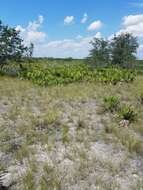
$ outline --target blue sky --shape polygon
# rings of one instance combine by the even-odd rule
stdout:
[[[21,34],[27,44],[31,41],[35,44],[35,50],[34,55],[37,56],[72,57],[83,57],[87,56],[90,48],[89,41],[91,41],[94,36],[98,37],[102,37],[111,38],[112,34],[128,31],[139,37],[139,41],[143,41],[143,1],[127,0],[87,0],[41,0],[1,0],[0,11],[0,15],[3,22],[15,27],[22,32]],[[142,53],[143,49],[143,45],[141,42],[138,52],[138,57],[143,57]]]

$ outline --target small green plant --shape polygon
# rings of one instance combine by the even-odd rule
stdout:
[[[113,112],[117,110],[119,105],[119,101],[118,97],[114,96],[107,96],[109,97],[104,97],[103,102],[104,100],[104,104],[105,110]]]
[[[133,107],[125,105],[126,106],[124,106],[120,109],[119,116],[124,120],[128,120],[130,123],[135,121],[137,118],[137,114]]]
[[[47,124],[48,125],[53,124],[57,119],[59,115],[57,111],[55,110],[52,110],[48,111],[45,115],[43,119],[44,119],[45,126]]]

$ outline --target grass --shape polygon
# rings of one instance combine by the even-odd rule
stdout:
[[[137,112],[134,110],[136,109],[130,106],[124,105],[125,106],[121,107],[119,114],[121,118],[121,119],[128,120],[130,122],[134,122],[137,118]]]
[[[62,178],[60,180],[60,176],[58,176],[58,172],[56,171],[54,167],[47,165],[44,166],[44,170],[43,174],[44,173],[41,179],[40,186],[41,190],[51,189],[51,190],[53,189],[58,190],[62,190],[61,186],[61,182]]]
[[[114,96],[110,96],[108,97],[104,97],[103,102],[104,100],[104,106],[106,111],[111,111],[112,112],[117,111],[117,110],[119,106],[119,102],[120,104],[118,97]]]
[[[133,130],[126,127],[127,128],[121,127],[119,127],[119,126],[115,124],[116,125],[112,124],[110,124],[105,127],[105,130],[107,134],[111,134],[115,136],[116,137],[115,141],[121,143],[130,153],[134,153],[134,152],[142,155],[143,151],[142,152],[143,148],[143,142],[142,138],[139,137]]]
[[[30,170],[28,170],[23,178],[23,180],[24,190],[35,190],[36,188],[34,176],[33,172]]]
[[[131,168],[134,168],[131,162],[141,162],[139,158],[142,154],[143,146],[143,132],[142,125],[143,121],[142,117],[143,109],[141,102],[141,95],[143,92],[143,75],[138,75],[135,80],[131,83],[104,84],[98,83],[81,82],[60,86],[55,86],[43,87],[35,85],[32,82],[4,76],[0,76],[0,141],[1,145],[0,150],[0,154],[2,158],[0,162],[0,171],[4,168],[8,169],[11,165],[23,167],[24,164],[27,169],[26,173],[22,174],[23,180],[21,185],[24,190],[34,190],[37,188],[43,190],[47,189],[66,190],[71,188],[76,189],[76,185],[84,190],[86,185],[91,189],[94,184],[99,189],[117,189],[121,190],[123,186],[114,180],[113,175],[124,179],[121,174],[124,172],[127,180],[131,179],[132,172]],[[123,109],[123,105],[130,105],[134,108],[122,112],[122,116],[119,121],[118,114],[118,110]],[[126,127],[121,127],[119,123],[122,119],[128,119],[132,122]],[[115,162],[116,154],[119,151],[127,161],[122,160],[118,163]],[[90,148],[97,143],[103,145],[100,150],[95,151]],[[103,98],[107,112],[98,113],[98,109],[102,108],[103,104]],[[109,160],[105,158],[104,162],[102,159],[108,152],[113,159]],[[138,176],[142,178],[140,171],[143,169],[135,165],[135,169],[139,172]],[[136,187],[136,180],[132,187]],[[135,118],[138,113],[137,121]],[[34,171],[35,164],[37,168]],[[106,181],[109,177],[111,180]],[[130,116],[126,118],[126,114]],[[99,153],[99,157],[95,154]],[[138,187],[142,186],[139,183]]]

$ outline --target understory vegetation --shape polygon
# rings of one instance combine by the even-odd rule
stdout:
[[[95,82],[112,83],[116,84],[118,82],[130,82],[134,80],[135,76],[135,72],[136,71],[119,68],[103,68],[93,69],[83,64],[79,64],[77,63],[76,65],[72,65],[60,66],[53,67],[52,65],[47,68],[42,69],[42,68],[38,66],[27,70],[26,71],[21,73],[20,77],[31,80],[35,83],[39,85],[45,86],[50,85],[55,85],[66,84],[76,82],[81,82],[85,81],[90,82]]]

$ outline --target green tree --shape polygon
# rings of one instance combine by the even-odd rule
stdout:
[[[12,60],[18,62],[21,66],[21,61],[23,57],[24,57],[28,54],[29,50],[29,48],[24,45],[23,41],[20,36],[20,31],[18,31],[14,28],[8,27],[10,26],[4,25],[0,20],[0,65],[1,69]]]
[[[134,62],[136,58],[135,56],[138,46],[137,38],[132,35],[133,34],[127,33],[123,33],[119,35],[114,37],[111,43],[111,45],[112,53],[111,51],[112,57],[112,63],[115,65],[119,65],[119,66],[128,68],[132,67]]]
[[[110,46],[108,41],[103,39],[104,38],[94,38],[93,41],[90,42],[93,47],[90,51],[90,54],[88,58],[87,58],[91,64],[97,66],[97,67],[99,66],[103,67],[101,66],[105,66],[109,65],[110,61]]]
[[[30,43],[29,50],[29,55],[27,55],[31,58],[33,54],[34,46],[34,44],[32,43]]]

